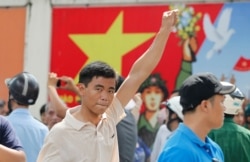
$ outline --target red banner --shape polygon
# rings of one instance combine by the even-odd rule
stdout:
[[[108,63],[124,76],[128,74],[129,70],[136,59],[149,47],[153,40],[155,35],[160,28],[162,13],[174,6],[159,5],[151,6],[133,6],[111,7],[98,7],[76,8],[53,8],[52,44],[51,67],[51,71],[58,73],[59,76],[64,75],[71,76],[77,80],[77,76],[82,67],[89,62],[96,60],[101,60]],[[176,81],[182,67],[184,59],[188,59],[190,63],[194,62],[196,53],[203,41],[205,36],[202,27],[202,17],[205,12],[210,14],[212,21],[214,21],[222,5],[223,4],[192,5],[190,4],[181,9],[184,14],[187,11],[191,15],[193,26],[187,26],[191,32],[188,32],[179,30],[171,34],[165,50],[165,53],[161,61],[154,71],[154,73],[160,73],[162,77],[166,82],[169,93],[176,89]],[[61,91],[59,93],[68,104],[75,104],[76,100],[73,95],[67,92]],[[183,51],[188,51],[190,45],[192,48],[192,59],[190,60],[189,51],[184,56]],[[179,80],[180,83],[187,76],[183,75]],[[186,42],[186,47],[183,46]]]

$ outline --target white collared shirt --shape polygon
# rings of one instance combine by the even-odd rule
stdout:
[[[37,162],[119,162],[119,157],[117,137],[116,125],[125,115],[123,108],[118,99],[115,96],[111,105],[103,115],[101,120],[97,126],[89,122],[83,122],[78,120],[72,116],[72,112],[77,110],[81,108],[80,106],[67,110],[66,116],[64,120],[53,127],[49,134],[46,138],[45,143],[39,155]]]

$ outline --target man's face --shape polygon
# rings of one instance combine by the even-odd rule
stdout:
[[[110,105],[114,97],[116,81],[115,78],[114,78],[94,77],[89,83],[87,87],[86,87],[82,84],[80,84],[78,85],[82,94],[82,101],[83,107],[87,108],[88,110],[94,114],[99,115],[104,113]]]
[[[151,86],[149,87],[144,89],[142,93],[142,99],[147,109],[147,110],[152,111],[156,111],[158,110],[163,99],[164,94],[163,93],[162,89],[158,88],[160,87],[155,86]]]
[[[8,113],[9,112],[6,102],[2,100],[0,100],[0,115],[6,116]]]
[[[224,103],[225,96],[223,95],[215,95],[212,100],[211,98],[209,103],[208,101],[208,106],[207,104],[209,111],[209,118],[212,125],[211,125],[213,130],[213,128],[217,129],[215,128],[219,128],[223,125],[224,119],[224,115],[225,107],[223,101]]]
[[[47,125],[46,116],[46,112],[45,112],[43,113],[42,113],[40,117],[43,124]]]
[[[246,122],[249,123],[250,123],[250,116],[247,116],[246,118]]]
[[[179,120],[176,120],[179,118],[177,114],[176,113],[172,113],[170,117],[170,120],[174,120],[169,124],[170,129],[169,127],[170,131],[172,131],[176,130],[179,124]]]
[[[0,107],[0,115],[1,115],[5,116],[6,113],[5,112],[4,107]]]
[[[245,121],[244,120],[244,112],[242,108],[241,108],[237,115],[235,115],[233,119],[235,123],[236,123],[243,126]]]
[[[48,127],[50,129],[57,123],[61,121],[62,119],[58,117],[56,113],[54,108],[53,108],[52,104],[48,104],[47,109],[45,112],[45,120]]]

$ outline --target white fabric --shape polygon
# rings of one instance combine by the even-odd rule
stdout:
[[[171,131],[168,130],[166,125],[164,123],[159,129],[157,133],[153,147],[150,158],[151,162],[156,162],[158,158],[158,157],[162,150],[165,144],[167,138],[171,135]]]
[[[89,122],[82,122],[74,118],[71,114],[81,108],[80,106],[74,108],[67,111],[65,119],[60,123],[54,126],[45,140],[45,144],[42,149],[39,155],[37,162],[119,162],[118,142],[117,139],[116,124],[126,115],[118,99],[114,98],[113,102],[109,108],[103,116],[101,120],[97,126]]]

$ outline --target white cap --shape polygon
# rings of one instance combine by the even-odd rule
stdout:
[[[182,110],[183,110],[182,106],[180,104],[180,96],[173,96],[175,97],[171,97],[168,101],[163,103],[163,104],[167,106],[167,108],[171,109],[171,110],[177,114],[179,118],[183,120],[184,117],[183,116]]]

